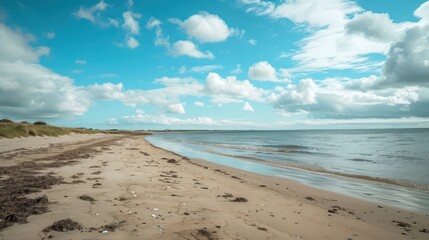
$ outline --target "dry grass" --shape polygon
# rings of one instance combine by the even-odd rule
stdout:
[[[1,122],[0,123],[0,137],[7,138],[25,137],[34,136],[57,136],[71,134],[71,133],[88,134],[99,133],[99,130],[94,130],[82,129],[59,127],[47,125],[35,125],[28,123]]]

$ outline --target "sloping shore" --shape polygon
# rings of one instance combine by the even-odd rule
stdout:
[[[0,139],[0,181],[2,192],[7,190],[16,195],[7,202],[19,199],[28,209],[29,215],[23,220],[24,212],[13,215],[17,208],[11,205],[1,223],[6,225],[0,231],[0,239],[214,239],[429,239],[429,217],[319,190],[284,179],[263,176],[221,166],[198,160],[185,158],[153,146],[144,140],[142,136],[97,134],[93,135],[73,135],[51,138]],[[44,184],[31,184],[31,180],[37,181]]]

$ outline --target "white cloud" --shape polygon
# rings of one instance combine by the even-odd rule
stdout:
[[[174,43],[171,49],[171,54],[174,56],[186,56],[196,58],[200,58],[213,59],[214,55],[209,51],[203,52],[201,52],[193,42],[186,40],[181,40],[183,41],[178,41]]]
[[[123,84],[121,83],[116,84],[110,83],[106,83],[100,84],[96,83],[91,85],[84,88],[84,89],[88,91],[91,96],[92,99],[111,100],[120,100],[126,97],[122,90],[123,88]]]
[[[429,1],[426,1],[417,8],[414,13],[415,16],[422,19],[424,21],[422,22],[426,22],[429,21]]]
[[[14,31],[4,24],[0,23],[0,38],[1,42],[0,47],[0,61],[17,61],[34,62],[38,62],[40,56],[49,55],[50,49],[46,47],[42,46],[34,48],[30,47],[28,43],[27,44],[28,39],[24,36],[18,32]]]
[[[293,0],[285,1],[277,5],[272,2],[260,0],[241,0],[242,3],[246,5],[248,12],[253,12],[259,15],[267,15],[275,19],[282,18],[286,18],[297,24],[308,24],[315,27],[320,27],[341,23],[345,20],[347,15],[361,11],[362,9],[352,1],[340,0],[328,0],[324,1],[314,0]]]
[[[154,40],[155,46],[162,46],[166,48],[169,53],[171,50],[169,39],[168,37],[164,37],[163,34],[161,26],[162,22],[157,19],[153,17],[151,17],[148,21],[146,25],[146,28],[150,30],[153,29],[155,29],[156,33],[155,42]]]
[[[54,31],[49,31],[51,32],[47,32],[44,34],[47,39],[54,39],[56,35]]]
[[[168,105],[167,110],[168,108],[168,112],[182,114],[186,113],[185,112],[184,105],[182,103],[178,103],[176,104],[172,104]]]
[[[373,39],[379,41],[390,42],[396,38],[397,33],[396,26],[390,18],[388,14],[380,14],[369,12],[365,12],[360,14],[356,14],[346,25],[346,31],[349,33],[361,34],[368,38]]]
[[[387,15],[367,13],[359,15],[363,10],[354,1],[336,0],[319,1],[317,0],[301,0],[287,1],[277,4],[270,2],[258,0],[241,0],[249,12],[253,12],[259,15],[267,15],[274,19],[285,18],[290,20],[299,26],[303,26],[304,32],[309,35],[298,42],[300,49],[292,54],[292,60],[296,61],[298,67],[290,70],[294,72],[303,71],[317,71],[323,69],[348,69],[371,70],[381,67],[379,63],[372,61],[368,54],[386,54],[390,43],[386,41],[387,37],[383,36],[376,31],[375,28],[380,29],[383,34],[387,32],[391,36],[391,21]],[[370,26],[368,19],[380,20],[373,29],[365,28]],[[398,28],[405,28],[406,24],[402,25],[394,25]],[[352,20],[354,14],[357,19]],[[345,26],[350,23],[349,29]],[[385,39],[380,42],[380,38]],[[356,34],[359,32],[363,34]],[[370,38],[366,36],[373,36]]]
[[[146,25],[146,29],[155,29],[156,36],[154,42],[156,46],[161,46],[166,48],[168,54],[175,57],[184,56],[203,59],[203,58],[210,59],[214,59],[214,55],[210,51],[202,52],[198,49],[197,45],[192,42],[188,40],[182,40],[174,42],[172,46],[171,45],[168,37],[164,37],[161,26],[162,22],[155,18],[151,17]]]
[[[245,111],[254,112],[254,111],[253,107],[248,103],[250,102],[245,102],[242,109]]]
[[[266,61],[261,61],[256,63],[249,67],[248,74],[249,78],[252,80],[266,81],[277,82],[290,82],[290,80],[292,76],[289,72],[289,71],[283,68],[281,68],[277,71],[271,64]]]
[[[80,69],[75,69],[73,70],[72,71],[73,74],[79,74],[84,72]]]
[[[211,71],[218,69],[222,69],[223,67],[223,66],[218,64],[216,65],[211,65],[197,66],[193,67],[188,71],[198,73],[203,73]]]
[[[40,51],[44,48],[33,48],[28,44],[28,40],[23,33],[14,31],[5,25],[0,23],[0,36],[2,43],[0,47],[0,113],[23,117],[59,117],[76,115],[80,115],[84,113],[92,103],[85,93],[73,85],[73,80],[69,78],[55,73],[37,63],[40,57],[50,51]]]
[[[75,63],[78,64],[83,65],[87,64],[87,61],[82,59],[79,59],[75,60]]]
[[[292,75],[287,69],[281,68],[278,71],[278,76],[284,80],[282,81],[289,82],[290,82],[290,81],[292,77]]]
[[[189,36],[194,38],[201,42],[218,42],[225,41],[231,34],[233,32],[219,16],[215,15],[205,12],[201,12],[198,14],[193,15],[184,21],[182,22],[176,19],[172,19],[171,21],[178,24],[185,32]]]
[[[133,37],[131,37],[126,40],[126,44],[130,49],[134,49],[136,48],[140,45],[138,41]]]
[[[298,85],[289,85],[287,89],[278,88],[272,99],[274,107],[281,109],[288,113],[296,113],[303,112],[314,118],[346,119],[361,118],[391,118],[410,117],[414,116],[419,117],[425,117],[429,116],[429,112],[425,106],[429,103],[429,99],[423,99],[422,97],[429,90],[416,87],[408,87],[396,89],[383,89],[362,91],[358,89],[353,89],[347,88],[349,81],[341,81],[334,79],[328,79],[321,81],[317,84],[311,79],[305,79],[300,81]]]
[[[255,46],[257,42],[255,39],[249,39],[248,42],[250,45]]]
[[[238,74],[239,74],[243,72],[241,68],[241,64],[237,64],[235,69],[233,69],[231,70],[231,74],[235,75]]]
[[[140,124],[140,123],[161,125],[178,126],[205,126],[205,127],[209,126],[232,127],[253,127],[257,125],[252,122],[241,121],[237,120],[230,120],[226,119],[222,120],[216,120],[212,118],[208,117],[184,118],[184,119],[165,116],[166,115],[150,115],[146,114],[142,111],[136,111],[135,115],[121,117],[118,121],[130,124]]]
[[[199,101],[195,101],[194,104],[195,106],[204,107],[205,106],[204,102]]]
[[[37,64],[21,62],[0,62],[0,111],[18,116],[27,117],[57,117],[71,115],[81,115],[87,110],[92,103],[90,99],[86,96],[86,93],[73,85],[73,79],[53,73],[52,71]]]
[[[425,25],[417,26],[408,29],[402,39],[392,45],[387,55],[387,58],[383,67],[383,75],[381,80],[378,84],[382,87],[387,85],[392,86],[429,86],[429,24]]]
[[[232,76],[224,78],[220,77],[217,73],[209,73],[206,79],[206,83],[205,87],[208,94],[216,96],[219,100],[219,97],[223,97],[223,99],[233,99],[231,100],[240,99],[247,99],[259,102],[264,102],[265,91],[261,88],[257,88],[253,85],[247,80],[241,81]]]
[[[268,81],[278,82],[276,71],[272,66],[272,65],[265,61],[261,61],[256,63],[249,67],[248,74],[249,78],[253,80]]]
[[[82,19],[87,20],[102,27],[108,27],[113,24],[112,23],[111,21],[102,18],[100,14],[100,12],[102,12],[106,10],[106,9],[111,6],[107,4],[103,1],[105,0],[100,0],[97,4],[91,7],[86,7],[80,6],[79,10],[73,12],[73,15],[78,19]]]
[[[129,11],[125,12],[124,12],[122,16],[123,16],[124,22],[122,26],[124,29],[134,35],[139,34],[140,28],[139,29],[139,24],[137,20],[141,18],[141,16],[140,14]]]
[[[153,17],[151,17],[148,21],[146,25],[147,30],[148,29],[152,29],[156,27],[161,27],[159,26],[163,23],[161,21]]]

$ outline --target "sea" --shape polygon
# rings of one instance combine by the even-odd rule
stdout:
[[[317,188],[351,196],[424,214],[429,214],[429,129],[366,129],[364,130],[298,130],[276,131],[199,131],[159,132],[146,137],[148,141],[157,146],[191,158],[196,158],[223,165],[247,171],[265,175],[286,178]]]

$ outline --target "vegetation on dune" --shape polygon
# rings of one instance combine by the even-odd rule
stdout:
[[[133,131],[113,129],[107,130],[100,130],[84,128],[72,128],[52,126],[42,121],[38,121],[34,123],[24,122],[14,122],[8,119],[0,119],[0,138],[14,138],[18,137],[41,136],[58,136],[65,135],[73,133],[82,134],[93,134],[97,133],[120,134],[143,135],[151,134],[150,132],[144,131]]]
[[[40,121],[33,124],[21,122],[22,123],[15,123],[11,121],[5,121],[6,119],[2,119],[0,122],[0,137],[7,138],[23,137],[36,136],[57,136],[71,134],[71,133],[88,134],[99,133],[99,130],[80,129],[74,128],[69,128],[52,126],[45,124],[40,124]]]

